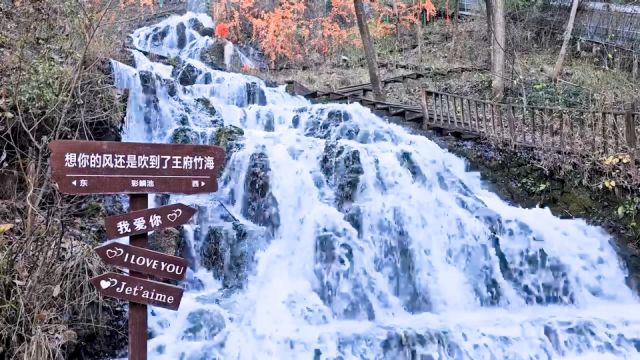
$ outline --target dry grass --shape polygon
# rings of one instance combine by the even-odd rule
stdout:
[[[117,139],[120,124],[124,114],[123,98],[115,91],[101,64],[106,57],[118,57],[126,33],[137,24],[140,10],[136,7],[121,11],[116,0],[89,2],[74,0],[21,2],[8,6],[0,1],[0,62],[4,64],[0,73],[0,224],[10,224],[14,227],[0,236],[0,359],[24,359],[105,358],[124,347],[124,307],[118,302],[100,299],[88,279],[107,270],[92,249],[103,240],[102,220],[106,210],[96,198],[62,196],[52,186],[48,164],[48,141],[59,139]]]

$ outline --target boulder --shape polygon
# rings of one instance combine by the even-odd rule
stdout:
[[[278,204],[270,189],[270,167],[269,160],[266,154],[262,152],[258,152],[251,155],[247,172],[244,184],[244,198],[242,204],[242,215],[254,223],[269,228],[272,232],[279,227],[280,223]]]

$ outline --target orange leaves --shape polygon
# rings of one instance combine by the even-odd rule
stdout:
[[[328,56],[347,46],[361,46],[355,17],[353,0],[330,0],[327,6],[329,10],[319,17],[308,19],[305,15],[306,10],[305,1],[295,0],[281,0],[273,7],[266,11],[264,2],[253,0],[227,0],[214,2],[212,8],[214,19],[219,24],[215,31],[216,37],[230,37],[233,42],[250,42],[258,45],[272,64],[280,60],[299,61],[313,53]],[[431,0],[394,0],[394,6],[386,5],[378,1],[368,2],[370,18],[370,32],[374,38],[382,38],[392,33],[397,26],[413,26],[420,23],[422,16],[427,20],[437,12]],[[218,29],[220,25],[225,25],[227,29]]]
[[[215,30],[214,35],[217,37],[226,39],[229,35],[229,27],[228,25],[224,23],[219,23],[215,28]]]

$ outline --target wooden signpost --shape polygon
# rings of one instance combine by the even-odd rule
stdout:
[[[105,263],[119,267],[128,268],[137,272],[146,274],[161,278],[177,280],[183,280],[186,275],[187,262],[184,258],[169,255],[139,247],[113,242],[95,248],[96,252]]]
[[[175,204],[148,210],[148,193],[174,193],[191,194],[213,192],[217,191],[217,177],[224,160],[224,150],[218,146],[79,141],[62,141],[50,142],[52,176],[59,191],[69,194],[130,194],[130,213],[105,218],[105,226],[108,239],[130,237],[129,245],[114,242],[97,247],[95,251],[105,263],[130,270],[129,275],[106,273],[90,279],[100,294],[129,301],[129,350],[128,355],[130,360],[143,360],[147,358],[147,304],[177,311],[183,294],[183,288],[146,279],[148,275],[173,280],[183,280],[186,274],[187,263],[185,259],[146,249],[148,232],[186,224],[197,210],[182,204]]]
[[[171,227],[176,227],[187,223],[192,216],[196,213],[196,209],[187,206],[179,203],[156,208],[131,212],[124,214],[118,215],[105,218],[105,226],[107,239],[112,239],[145,233]]]

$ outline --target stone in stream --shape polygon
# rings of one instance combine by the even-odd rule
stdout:
[[[148,95],[154,96],[156,95],[156,91],[154,75],[151,71],[139,71],[139,76],[143,94]]]
[[[181,126],[176,128],[173,133],[171,138],[171,142],[175,144],[198,144],[198,134],[189,127],[185,126]]]
[[[266,96],[264,90],[259,86],[257,82],[246,83],[247,101],[248,105],[256,104],[261,106],[265,106],[267,104],[266,100]]]
[[[405,229],[404,220],[400,210],[396,208],[393,212],[392,218],[381,219],[376,226],[376,242],[380,244],[380,250],[375,259],[375,267],[377,271],[386,274],[391,290],[401,301],[405,310],[411,313],[417,313],[431,310],[431,303],[429,297],[429,290],[418,282],[416,265],[414,255],[410,246],[409,234]]]
[[[179,49],[183,49],[186,45],[187,43],[186,28],[185,24],[181,22],[176,26],[177,40],[178,38],[177,45]]]
[[[351,148],[346,145],[340,145],[336,142],[326,142],[320,165],[323,173],[328,184],[334,188],[336,198],[335,203],[341,211],[345,206],[349,206],[355,199],[358,188],[360,175],[365,174],[361,164],[359,151]]]
[[[202,309],[198,309],[188,313],[186,320],[188,324],[182,336],[182,339],[193,341],[198,341],[211,340],[223,330],[225,326],[225,320],[222,315],[212,310]]]
[[[314,288],[323,303],[329,307],[337,318],[346,319],[373,320],[375,316],[373,306],[357,276],[354,273],[354,253],[346,229],[331,229],[323,228],[318,230],[316,236],[314,270],[317,282]]]
[[[216,109],[211,103],[209,99],[205,97],[201,97],[196,99],[196,103],[199,109],[211,117],[211,122],[214,127],[220,127],[224,126],[224,121],[223,119]]]
[[[215,278],[221,280],[224,287],[231,289],[242,288],[245,284],[249,273],[253,265],[255,252],[262,247],[264,243],[270,239],[270,236],[264,228],[249,228],[245,225],[237,221],[232,222],[210,227],[204,239],[200,249],[200,262],[203,267],[212,272]]]
[[[187,63],[181,68],[175,67],[172,74],[174,78],[177,77],[179,84],[183,86],[187,86],[194,85],[198,76],[200,75],[200,71],[194,65]]]
[[[278,202],[271,192],[270,187],[270,172],[271,170],[269,160],[266,154],[262,152],[257,152],[250,156],[248,168],[244,184],[244,198],[242,201],[242,215],[254,223],[269,228],[273,233],[280,225],[280,219],[278,207]]]
[[[346,111],[333,109],[326,112],[325,109],[319,109],[309,120],[305,129],[305,136],[309,136],[329,140],[347,139],[352,140],[356,139],[360,131],[357,125],[351,121],[351,115]]]

